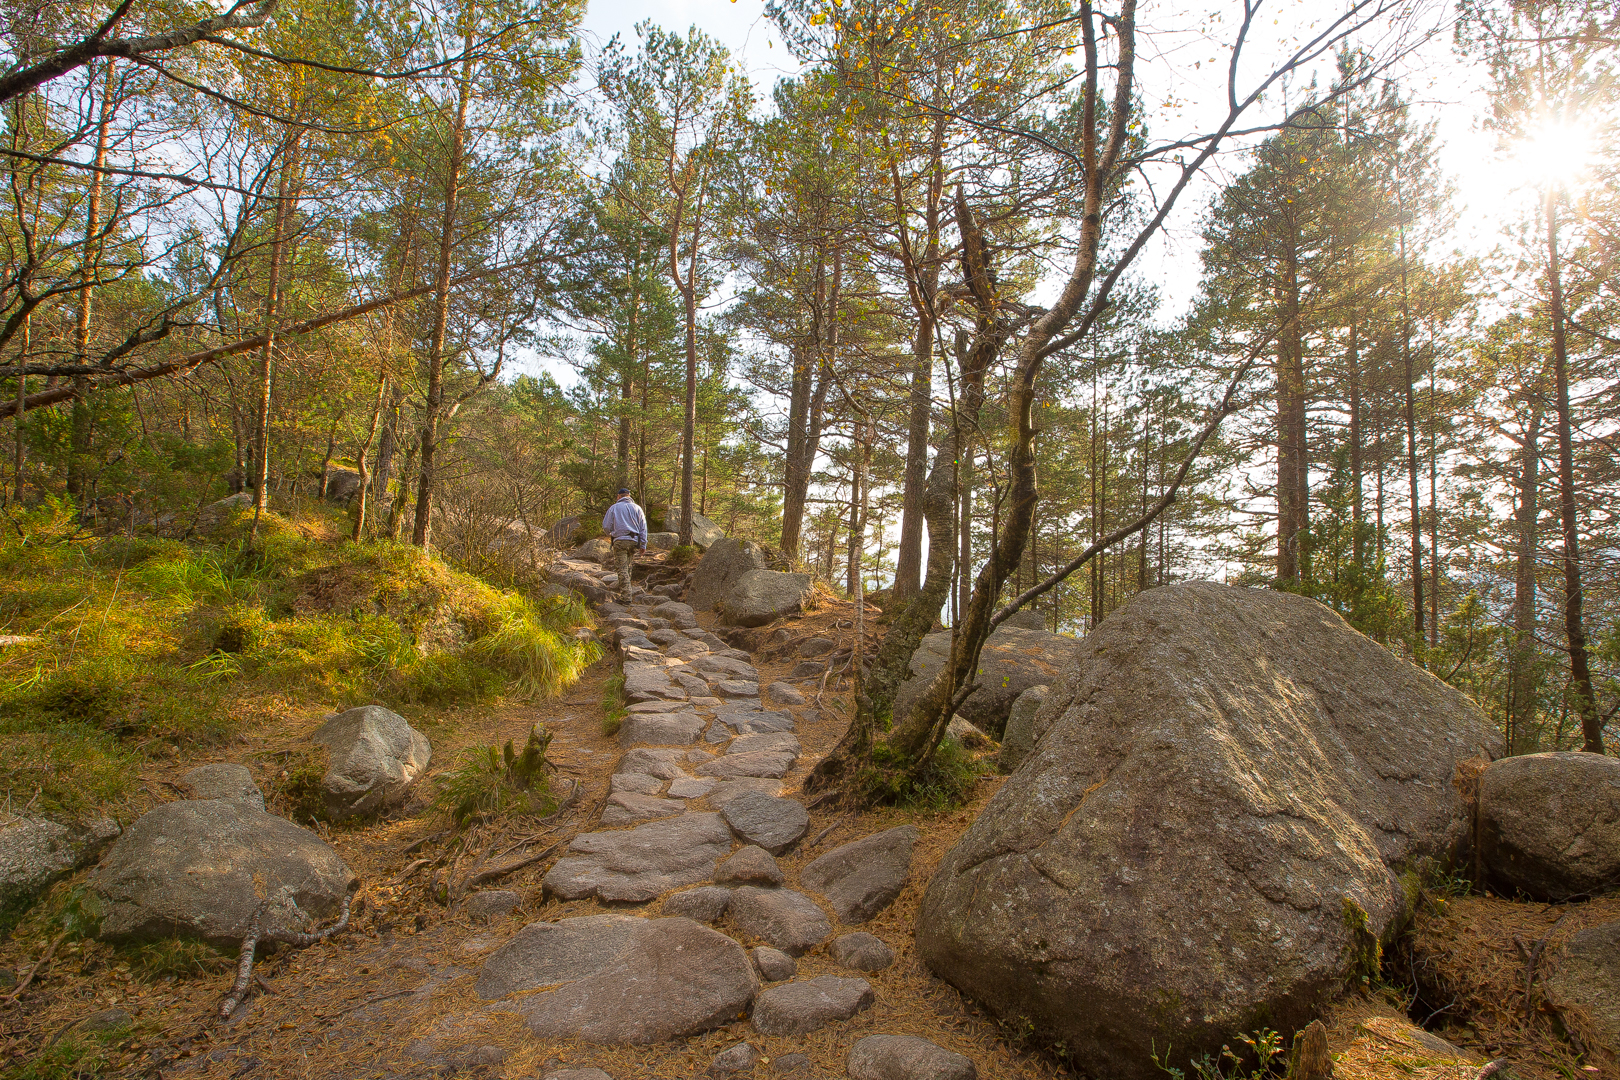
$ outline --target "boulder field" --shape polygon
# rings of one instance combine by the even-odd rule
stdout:
[[[1469,812],[1455,782],[1460,762],[1499,755],[1500,738],[1469,699],[1350,628],[1338,615],[1307,597],[1190,582],[1144,592],[1103,622],[1085,641],[1039,710],[1033,749],[943,861],[924,895],[917,930],[919,952],[932,970],[1004,1018],[1028,1021],[1101,1076],[1147,1079],[1158,1074],[1151,1056],[1170,1046],[1178,1063],[1260,1026],[1296,1031],[1375,959],[1378,946],[1408,919],[1421,875],[1458,855],[1472,831]]]

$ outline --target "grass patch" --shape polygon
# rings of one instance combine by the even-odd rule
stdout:
[[[450,706],[510,697],[529,701],[560,693],[602,654],[599,644],[575,633],[591,616],[577,600],[531,597],[496,588],[406,544],[349,544],[317,517],[295,522],[267,514],[255,546],[247,545],[242,521],[227,522],[199,543],[143,538],[85,536],[60,506],[27,513],[0,540],[0,634],[22,635],[26,641],[0,649],[0,796],[50,812],[84,814],[125,797],[145,761],[229,741],[248,717],[282,713],[301,704],[339,710],[361,704]]]
[[[603,708],[604,712],[601,729],[604,736],[611,737],[617,735],[627,714],[627,705],[624,695],[624,676],[621,670],[605,679],[603,697]]]
[[[665,560],[666,565],[679,567],[689,565],[697,560],[699,554],[696,545],[682,544],[670,549]]]
[[[556,809],[555,801],[550,797],[545,756],[551,737],[550,732],[537,728],[532,730],[523,751],[516,751],[510,739],[500,750],[492,745],[475,746],[464,751],[461,764],[438,778],[435,805],[449,816],[456,827],[461,828],[480,818],[512,814],[549,814]]]

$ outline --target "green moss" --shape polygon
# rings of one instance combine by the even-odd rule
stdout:
[[[1346,979],[1351,984],[1369,984],[1380,976],[1383,946],[1379,936],[1372,931],[1368,914],[1353,898],[1345,897],[1342,901],[1342,922],[1350,936],[1345,959]]]

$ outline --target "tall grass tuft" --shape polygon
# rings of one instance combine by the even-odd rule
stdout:
[[[551,739],[550,732],[538,727],[531,731],[525,749],[516,752],[510,739],[500,750],[493,745],[475,746],[464,752],[462,763],[438,779],[435,803],[460,828],[481,817],[505,814],[549,814],[557,807],[549,792],[546,755]]]
[[[493,614],[494,628],[469,645],[468,655],[499,670],[508,677],[508,695],[531,701],[555,695],[577,680],[585,669],[603,655],[600,645],[594,640],[575,640],[564,636],[567,627],[586,620],[576,602],[553,602],[550,608],[516,595],[506,597]]]

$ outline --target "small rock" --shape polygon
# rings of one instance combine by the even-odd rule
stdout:
[[[806,704],[806,699],[801,692],[785,682],[778,681],[770,684],[767,688],[764,699],[774,704],[797,706]]]
[[[955,714],[948,725],[947,734],[958,742],[961,746],[969,748],[978,748],[990,745],[993,741],[986,733],[970,722]]]
[[[66,824],[45,818],[18,816],[0,825],[0,910],[19,909],[51,884],[82,866],[95,862],[119,831],[117,824],[109,819],[98,820],[87,826]]]
[[[873,1003],[874,993],[869,983],[861,979],[822,976],[813,980],[785,983],[762,990],[755,998],[752,1020],[755,1029],[766,1035],[806,1035],[832,1022],[848,1019]]]
[[[255,783],[249,770],[239,764],[229,763],[216,763],[197,767],[182,775],[181,783],[190,788],[196,799],[221,799],[229,801],[240,801],[262,810],[266,808],[264,796]]]
[[[873,1035],[860,1039],[852,1049],[846,1064],[848,1076],[854,1080],[976,1080],[976,1068],[971,1059],[919,1037],[902,1035]]]
[[[842,846],[814,860],[803,869],[799,879],[804,886],[826,897],[843,923],[865,922],[888,906],[899,894],[909,875],[913,844],[921,834],[915,827],[906,824]]]
[[[797,648],[798,655],[807,658],[812,658],[824,656],[836,650],[836,644],[833,640],[823,637],[813,637],[801,641]]]
[[[613,1080],[610,1074],[599,1068],[588,1067],[577,1069],[567,1069],[544,1074],[543,1080]]]
[[[662,914],[667,917],[686,917],[702,923],[711,923],[720,918],[731,903],[732,895],[730,889],[714,886],[701,886],[672,894],[664,899],[662,906]]]
[[[647,545],[650,550],[667,551],[677,546],[679,542],[678,534],[673,532],[656,532],[648,534]]]
[[[776,731],[774,732],[752,732],[738,736],[726,748],[727,754],[738,754],[765,751],[787,752],[796,756],[801,752],[801,744],[796,735],[789,731]]]
[[[887,968],[895,962],[895,953],[887,944],[874,935],[863,931],[841,935],[834,940],[829,951],[834,962],[846,968],[868,972],[876,972]]]
[[[751,951],[755,964],[761,975],[767,982],[780,982],[793,978],[797,971],[797,964],[793,957],[777,949],[767,946],[758,946]]]
[[[515,909],[521,901],[521,897],[515,890],[483,890],[472,894],[462,902],[462,912],[475,922],[482,922],[505,916]]]
[[[432,755],[428,739],[401,716],[376,705],[352,709],[330,718],[311,736],[313,741],[329,750],[329,768],[322,781],[323,800],[328,813],[335,821],[371,814],[404,801],[408,791],[430,763]]]
[[[715,788],[719,781],[706,778],[702,779],[686,777],[682,777],[671,782],[668,793],[671,798],[692,799],[700,798],[708,794]]]
[[[773,855],[780,855],[797,843],[808,831],[809,815],[805,808],[797,801],[758,794],[748,794],[728,801],[722,809],[723,816],[736,834],[746,842],[757,845]]]
[[[710,1074],[726,1074],[750,1069],[758,1062],[760,1054],[752,1045],[744,1042],[734,1045],[718,1054],[712,1059],[709,1069]]]
[[[803,1053],[795,1052],[774,1059],[772,1067],[773,1073],[784,1074],[791,1074],[809,1071],[811,1063],[809,1057]]]
[[[757,699],[759,695],[759,684],[755,682],[747,682],[739,680],[724,679],[707,684],[715,695],[724,700],[736,700]]]
[[[130,1013],[120,1008],[108,1008],[92,1013],[77,1025],[79,1031],[91,1034],[108,1032],[130,1025],[133,1019]]]
[[[794,890],[744,886],[734,891],[730,912],[731,921],[745,934],[762,940],[794,956],[801,955],[821,942],[831,933],[831,925],[822,911],[810,898]]]
[[[802,600],[809,594],[812,580],[809,574],[782,572],[760,569],[745,572],[729,583],[726,591],[717,604],[722,622],[741,627],[758,627],[763,626],[787,614],[801,610]]]
[[[788,677],[793,679],[818,678],[826,671],[825,663],[818,661],[800,661],[791,671]]]
[[[758,846],[750,845],[742,848],[721,863],[715,870],[715,882],[722,884],[777,886],[785,883],[785,875],[769,852]]]

